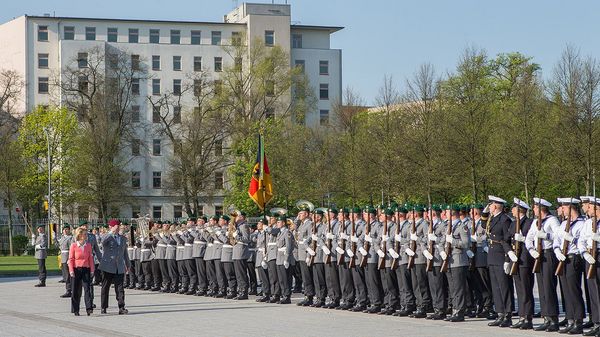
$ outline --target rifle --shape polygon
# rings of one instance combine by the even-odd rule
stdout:
[[[442,261],[442,266],[441,264],[440,271],[443,272],[447,272],[449,267],[449,260],[451,256],[452,252],[452,242],[450,242],[446,241],[445,246],[446,259]],[[446,235],[451,235],[452,233],[452,207],[450,206],[447,208],[450,210],[448,224],[446,230]]]
[[[473,254],[473,258],[470,259],[469,271],[470,270],[475,270],[476,266],[477,243],[477,241],[471,243],[471,250]],[[475,213],[474,211],[475,205],[473,205],[471,209],[472,232],[472,235],[476,235],[477,226],[476,225],[475,216],[474,218]]]
[[[332,239],[327,239],[326,242],[326,247],[329,249],[330,253],[330,254],[326,255],[325,262],[328,266],[329,265],[331,264],[331,253],[332,243]],[[327,230],[327,234],[330,234],[332,230],[331,225],[331,217],[329,214],[330,212],[328,211],[327,217],[328,221]]]
[[[537,240],[536,238],[537,248],[537,253],[539,254],[538,258],[535,259],[533,267],[533,272],[535,273],[539,273],[541,272],[541,268],[542,260],[541,258],[543,253],[543,240],[538,238]],[[537,232],[541,231],[543,226],[541,214],[541,204],[538,204],[538,210],[536,222]]]
[[[385,218],[383,230],[383,235],[386,236],[388,235],[388,223],[387,216],[384,210],[384,216]],[[380,257],[378,262],[378,269],[385,269],[385,254],[384,257]],[[385,240],[382,240],[381,245],[382,250],[386,255],[387,253],[387,244]]]
[[[356,259],[357,243],[352,241],[351,242],[351,250],[353,254],[349,262],[349,268],[352,268],[356,266]],[[354,211],[352,211],[351,216],[351,237],[355,236],[356,234],[356,230],[354,218]]]
[[[598,223],[597,216],[596,194],[595,185],[595,172],[594,170],[593,179],[593,189],[594,205],[592,221],[592,235],[595,236],[597,232],[597,221]],[[596,276],[596,263],[589,265],[586,275],[586,279],[594,279]],[[592,239],[592,245],[589,252],[595,260],[597,257],[597,242]]]
[[[573,204],[569,204],[569,208],[568,211],[569,213],[567,217],[567,222],[565,226],[565,232],[570,232],[571,226],[571,219],[572,221],[571,213],[572,215],[571,209],[571,205]],[[555,275],[557,276],[562,275],[564,269],[565,263],[565,261],[559,261],[558,265],[555,271]],[[567,256],[568,251],[568,247],[570,243],[570,242],[564,239],[563,239],[561,251],[562,251],[563,255]],[[571,200],[572,202],[572,197]]]
[[[338,230],[338,236],[340,240],[340,248],[345,252],[341,254],[338,253],[337,258],[337,263],[338,267],[343,265],[345,261],[346,241],[346,240],[342,238],[342,233],[345,233],[345,220],[343,216],[342,215],[342,220],[339,225]]]
[[[411,270],[414,266],[415,262],[414,262],[416,254],[416,248],[417,246],[416,241],[411,240],[410,243],[410,249],[415,253],[413,256],[409,256],[408,261],[407,269]],[[412,221],[411,224],[411,234],[416,234],[416,207],[413,207]]]
[[[433,213],[430,199],[429,201],[429,220],[428,234],[433,234],[434,232]],[[428,242],[428,249],[432,256],[434,256],[435,250],[435,243],[427,238]],[[431,260],[427,260],[426,269],[426,271],[432,271],[433,269],[433,259]]]
[[[519,261],[517,260],[517,261],[512,263],[511,268],[509,274],[510,275],[512,276],[518,274],[519,268]],[[515,233],[520,233],[521,231],[521,223],[519,210],[519,206],[517,206],[517,215],[516,222]],[[518,241],[515,240],[515,243],[513,247],[515,253],[518,259],[522,248],[522,243]]]
[[[399,235],[400,233],[400,229],[401,225],[399,217],[400,212],[396,212],[396,226],[395,235]],[[398,268],[400,257],[393,259],[391,265],[391,270],[395,270]],[[396,254],[400,254],[399,249],[400,251],[400,242],[399,242],[394,239],[394,250],[398,253]]]
[[[365,240],[364,246],[363,247],[367,253],[366,255],[362,256],[362,258],[359,265],[361,267],[365,267],[367,264],[368,259],[368,255],[370,248],[370,242],[369,242]],[[370,211],[367,211],[367,223],[365,229],[365,235],[370,235],[371,226],[370,222],[371,218],[371,214]]]
[[[309,255],[307,262],[307,264],[309,267],[313,265],[316,256],[317,246],[317,241],[311,239],[311,248],[315,254],[316,255]],[[312,234],[315,235],[317,234],[317,228],[316,221],[314,221],[312,223]],[[317,219],[313,217],[314,220],[316,220]]]

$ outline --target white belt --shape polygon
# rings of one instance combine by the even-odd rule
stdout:
[[[173,248],[174,246],[170,244],[167,244],[167,247],[169,247]]]
[[[212,247],[214,245],[212,243],[208,243],[208,247]]]
[[[206,242],[204,241],[194,241],[194,244],[206,244]]]
[[[215,240],[213,243],[214,244],[224,244],[222,242],[218,241]]]
[[[151,249],[141,249],[141,252],[146,252],[151,251]]]
[[[190,247],[192,246],[192,244],[186,243],[185,242],[185,246]]]
[[[243,245],[247,245],[247,243],[239,242],[235,243],[238,244]]]
[[[129,250],[133,251],[135,249],[133,248],[128,248],[128,252]]]
[[[282,252],[286,252],[287,251],[286,247],[281,247],[283,248],[278,248],[278,251]]]
[[[158,245],[157,243],[157,246],[162,247],[166,247],[169,245],[159,243]]]
[[[181,246],[177,246],[177,249],[183,249],[186,247]]]
[[[255,252],[258,250],[255,248],[250,248],[249,251]]]
[[[224,248],[233,248],[233,246],[228,244],[224,244],[223,247]]]
[[[266,245],[271,246],[275,246],[278,244],[275,242],[271,242],[273,243],[269,243]]]
[[[69,250],[61,250],[61,253],[69,253]]]
[[[260,248],[257,250],[264,253],[265,251],[265,249],[264,248]]]

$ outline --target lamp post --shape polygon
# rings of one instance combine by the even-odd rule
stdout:
[[[52,169],[51,156],[50,141],[49,130],[46,126],[43,129],[46,136],[47,144],[47,151],[48,173],[48,194],[47,198],[48,204],[48,224],[50,227],[51,216],[52,218],[51,187],[51,175]],[[51,230],[51,228],[48,229]]]

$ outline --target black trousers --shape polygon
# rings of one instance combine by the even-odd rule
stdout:
[[[151,261],[143,261],[141,263],[144,276],[144,286],[147,288],[153,287],[153,281],[152,266]]]
[[[177,289],[178,286],[180,281],[177,264],[177,261],[173,259],[167,259],[166,261],[169,275],[170,283],[170,288],[173,289]]]
[[[388,307],[395,309],[399,307],[399,297],[397,277],[395,271],[392,271],[390,267],[386,267],[385,269],[381,269],[380,272],[384,290],[384,304]]]
[[[475,283],[479,285],[479,290],[481,293],[481,298],[482,302],[477,304],[484,308],[484,310],[493,310],[493,298],[490,280],[489,271],[487,267],[477,267],[475,276],[479,278]]]
[[[449,268],[447,273],[449,288],[449,297],[452,303],[452,307],[454,311],[464,312],[467,307],[467,281],[466,277],[467,277],[468,266],[464,266],[460,267]]]
[[[83,288],[84,297],[84,301],[86,310],[92,309],[93,288],[91,282],[92,278],[91,273],[89,268],[78,267],[74,269],[74,276],[72,279],[71,313],[80,312],[80,302]]]
[[[170,288],[171,284],[171,279],[170,277],[166,259],[160,259],[156,261],[158,261],[162,282],[162,287],[166,289]]]
[[[208,287],[206,263],[202,257],[197,257],[193,260],[195,260],[196,269],[198,282],[198,290],[202,291],[206,291],[207,287]]]
[[[407,268],[408,264],[400,264],[396,270],[395,270],[398,282],[399,293],[400,299],[400,305],[408,309],[414,309],[416,306],[416,299],[413,286],[412,281],[411,271]]]
[[[292,276],[288,268],[287,270],[284,265],[277,265],[277,273],[279,285],[283,297],[290,297],[291,295],[291,290],[290,285],[292,280]],[[293,268],[292,264],[289,268]]]
[[[353,281],[352,276],[352,270],[348,266],[346,262],[338,266],[338,271],[340,279],[342,296],[343,303],[353,303],[355,299],[355,293]]]
[[[594,267],[596,270],[596,276],[592,279],[587,279],[590,298],[591,319],[594,324],[600,324],[600,263],[595,263]],[[586,263],[586,272],[590,265]]]
[[[249,285],[248,284],[247,264],[247,260],[235,260],[233,261],[235,277],[237,281],[237,291],[247,294]]]
[[[264,296],[269,296],[270,298],[271,292],[271,286],[269,278],[269,273],[268,269],[265,269],[261,266],[257,266],[259,267],[256,267],[261,283],[261,287],[263,295]]]
[[[311,297],[315,296],[315,288],[313,278],[313,274],[312,270],[314,266],[308,266],[305,261],[297,261],[300,265],[300,269],[301,271],[304,294],[306,296]]]
[[[534,305],[533,289],[534,283],[534,275],[532,272],[532,267],[524,267],[520,266],[517,274],[512,276],[514,281],[518,304],[518,312],[520,317],[530,317],[533,315]]]
[[[188,290],[195,290],[197,286],[198,282],[197,272],[196,267],[196,263],[194,258],[190,259],[188,259],[184,260],[184,267],[188,276],[189,281]]]
[[[155,259],[154,258],[151,262],[152,275],[153,283],[153,287],[158,288],[160,288],[163,280],[162,279],[159,260]]]
[[[47,275],[47,271],[45,263],[46,260],[44,259],[37,259],[38,267],[38,277],[41,284],[45,284]]]
[[[267,268],[270,285],[270,293],[274,296],[281,296],[281,290],[278,279],[278,274],[277,269],[276,260],[271,260],[267,262],[268,268],[268,270]]]
[[[542,259],[541,270],[538,279],[538,291],[540,300],[541,316],[548,317],[558,316],[559,312],[558,307],[557,284],[557,278],[555,275],[557,260],[555,255],[552,249],[544,250],[542,254],[539,258]]]
[[[299,292],[303,291],[302,290],[303,281],[302,276],[302,272],[300,266],[298,262],[296,262],[293,269],[291,269],[292,271],[292,275],[294,287],[294,291]]]
[[[100,284],[102,280],[102,273],[100,269],[99,268],[99,264],[95,264],[95,269],[93,277],[94,277],[94,284]],[[132,267],[129,273],[131,279],[132,276],[133,278],[133,279],[134,285],[137,280],[134,268],[133,267],[133,262],[135,261],[131,261]]]
[[[368,302],[367,293],[366,277],[365,272],[365,268],[364,268],[357,265],[352,268],[352,277],[354,285],[355,293],[355,297],[356,305],[361,306],[366,306]]]
[[[220,262],[223,266],[225,276],[227,280],[227,287],[229,292],[237,292],[237,281],[234,267],[233,262]]]
[[[331,299],[335,301],[339,301],[342,297],[340,283],[337,266],[335,260],[329,264],[325,264],[325,272],[326,284],[328,291],[328,295]]]
[[[423,309],[427,309],[432,307],[432,301],[429,289],[426,268],[426,264],[415,264],[411,271],[411,282],[412,280],[413,291],[416,296],[417,306]]]
[[[177,266],[177,268],[181,284],[180,287],[182,289],[187,290],[188,286],[189,286],[189,277],[186,270],[185,265],[185,261],[183,260],[176,260]]]
[[[212,260],[214,261],[216,280],[217,278],[217,283],[219,291],[224,293],[227,291],[228,281],[225,271],[224,267],[224,263],[222,263],[220,259]]]
[[[63,280],[65,280],[65,287],[66,293],[70,293],[72,292],[71,287],[71,279],[69,271],[68,265],[65,261],[65,263],[61,263],[61,268]]]
[[[445,310],[448,306],[448,295],[446,290],[444,278],[447,276],[439,270],[442,268],[439,266],[433,266],[432,270],[428,274],[428,278],[431,296],[432,296],[432,300],[433,308],[439,310]]]
[[[327,295],[327,286],[325,276],[325,269],[323,263],[315,263],[311,266],[313,273],[313,279],[315,291],[315,295],[319,300],[324,300]]]
[[[246,267],[248,275],[248,279],[249,287],[250,291],[256,292],[258,284],[257,278],[257,274],[255,269],[255,265],[253,261],[246,261]]]
[[[207,276],[208,289],[213,292],[218,290],[218,283],[216,274],[216,270],[214,260],[205,260],[205,261]]]
[[[509,286],[510,286],[509,282],[511,282],[509,276],[505,274],[503,265],[489,265],[489,270],[492,288],[493,300],[496,312],[506,314],[512,314],[511,305],[511,299]]]
[[[367,291],[370,303],[373,306],[381,306],[383,301],[382,288],[382,284],[380,275],[379,271],[377,267],[377,262],[373,263],[367,263],[366,270],[366,277]]]
[[[137,280],[139,284],[139,286],[143,287],[145,284],[145,278],[143,270],[141,261],[139,260],[135,260],[135,272],[137,276]]]
[[[563,272],[559,277],[562,284],[565,296],[565,315],[567,319],[574,320],[582,320],[585,316],[584,300],[583,299],[581,283],[584,263],[580,255],[574,255],[570,254],[565,261]]]
[[[114,285],[115,293],[119,308],[125,308],[125,296],[123,284],[124,278],[124,274],[116,274],[105,272],[103,272],[103,277],[101,289],[101,309],[108,309],[108,297],[111,285],[115,284]]]

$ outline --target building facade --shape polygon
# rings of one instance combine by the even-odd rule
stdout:
[[[173,147],[166,138],[161,139],[144,126],[153,124],[153,114],[147,97],[165,90],[173,90],[185,78],[185,74],[200,68],[207,70],[213,78],[217,78],[223,67],[233,62],[222,47],[231,44],[237,33],[247,37],[249,44],[258,37],[268,45],[280,45],[290,56],[290,66],[302,66],[318,98],[317,108],[306,115],[305,122],[309,127],[329,123],[333,105],[341,98],[342,84],[342,59],[341,50],[330,48],[330,36],[342,27],[297,25],[291,24],[291,9],[289,5],[245,3],[224,16],[223,22],[197,22],[83,18],[75,17],[21,16],[0,26],[0,68],[17,70],[26,81],[17,110],[25,113],[40,105],[47,105],[53,103],[51,78],[74,61],[81,59],[81,52],[95,48],[102,50],[116,48],[137,56],[148,70],[149,79],[139,84],[139,93],[130,106],[140,125],[139,137],[142,147],[131,149],[129,165],[134,201],[122,206],[119,211],[121,217],[133,217],[139,214],[149,214],[155,218],[171,219],[187,216],[176,196],[168,195],[161,183],[168,165],[168,159]],[[203,207],[205,215],[223,211],[223,189],[227,186],[225,172],[215,172],[215,186],[222,186],[221,192],[211,197]]]

